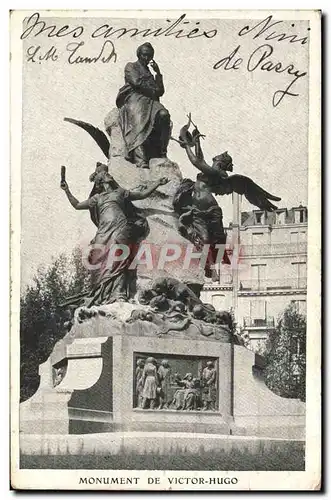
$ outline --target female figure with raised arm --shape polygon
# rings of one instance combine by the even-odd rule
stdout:
[[[131,191],[123,189],[107,171],[100,169],[91,176],[90,180],[94,182],[94,194],[84,201],[80,202],[73,196],[66,181],[62,180],[61,187],[65,192],[70,203],[76,210],[90,210],[93,215],[93,220],[98,227],[97,232],[92,242],[92,250],[89,257],[89,262],[94,268],[98,268],[96,283],[91,291],[68,300],[66,304],[73,304],[90,306],[111,303],[116,300],[125,301],[129,300],[135,293],[136,270],[129,268],[142,240],[149,234],[149,228],[147,220],[131,202],[144,199],[151,195],[159,186],[167,183],[168,179],[164,178],[139,191]],[[130,251],[125,259],[115,261],[109,258],[110,248],[115,244],[124,246]]]

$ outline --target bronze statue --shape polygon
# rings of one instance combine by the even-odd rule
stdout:
[[[167,314],[165,314],[148,310],[140,310],[132,310],[130,317],[126,320],[128,324],[129,323],[134,323],[137,321],[145,321],[154,324],[157,329],[157,335],[162,336],[167,334],[171,331],[183,331],[187,329],[191,323],[191,319],[183,314],[179,312],[173,311],[171,312],[167,311]]]
[[[93,210],[92,217],[98,228],[95,238],[91,241],[92,247],[89,260],[91,264],[98,267],[98,274],[95,286],[90,292],[70,298],[65,304],[73,303],[88,306],[112,303],[116,300],[128,301],[135,293],[136,269],[128,269],[137,252],[140,242],[149,234],[149,226],[146,218],[142,216],[131,201],[145,199],[153,193],[159,186],[167,183],[169,179],[163,178],[141,191],[130,191],[123,189],[105,169],[100,169],[90,177],[94,184],[95,193],[83,202],[79,202],[72,194],[65,179],[61,181],[61,187],[65,192],[71,205],[77,210]],[[125,260],[113,262],[109,257],[110,248],[114,244],[123,244],[129,248],[129,255]]]
[[[280,201],[280,199],[264,190],[248,177],[240,175],[228,175],[228,171],[233,171],[232,157],[226,152],[214,157],[211,166],[206,163],[201,146],[200,139],[205,137],[199,131],[196,125],[192,123],[191,115],[188,115],[188,123],[181,128],[179,139],[172,138],[184,148],[191,163],[201,172],[197,174],[196,180],[184,179],[175,194],[173,202],[174,209],[179,218],[179,233],[194,244],[196,248],[201,250],[204,245],[211,245],[205,269],[206,277],[212,277],[212,266],[215,262],[218,252],[216,245],[226,243],[226,235],[223,225],[223,216],[222,211],[213,194],[222,195],[233,193],[244,194],[248,201],[262,210],[272,211],[278,208],[269,201]],[[223,263],[231,264],[225,251],[223,258]],[[188,131],[191,125],[195,126],[192,134]]]
[[[192,310],[195,305],[203,303],[200,298],[191,290],[189,286],[181,282],[175,278],[167,277],[162,277],[154,280],[150,286],[140,291],[138,298],[139,302],[142,304],[166,305],[164,302],[167,301],[167,309],[170,310],[177,310],[180,302],[188,311]]]
[[[231,314],[226,311],[216,311],[211,304],[205,303],[193,292],[189,286],[174,278],[168,277],[162,277],[156,279],[147,287],[139,291],[138,296],[138,300],[140,304],[148,305],[151,310],[133,311],[129,321],[133,322],[139,319],[151,322],[158,326],[158,334],[165,334],[172,330],[181,331],[193,324],[202,335],[209,336],[213,334],[217,330],[217,326],[222,326],[232,330],[233,323]],[[207,323],[211,325],[216,325],[215,328],[207,330],[203,323]]]
[[[126,159],[138,167],[149,168],[149,159],[154,158],[166,157],[168,144],[170,136],[170,114],[158,100],[165,93],[163,79],[158,64],[153,60],[154,50],[150,43],[143,43],[137,50],[138,61],[126,64],[124,74],[125,84],[119,91],[116,102],[120,115],[120,124],[126,148]],[[155,73],[155,78],[150,70],[149,65]]]
[[[171,131],[171,123],[169,111],[160,103],[160,98],[164,93],[163,77],[157,63],[153,60],[154,50],[150,43],[143,43],[137,50],[138,61],[126,64],[124,72],[125,85],[121,87],[116,99],[116,105],[119,111],[119,122],[126,151],[125,158],[138,167],[149,168],[149,159],[154,158],[166,158]],[[96,142],[108,160],[110,156],[110,141],[104,132],[90,123],[67,117],[63,119],[85,130]],[[151,73],[150,68],[154,71],[155,76]]]

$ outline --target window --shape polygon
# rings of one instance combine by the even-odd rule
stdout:
[[[254,255],[261,254],[261,253],[263,249],[264,242],[264,238],[265,234],[261,232],[254,232],[256,233],[252,233],[252,246],[254,253]]]
[[[232,272],[228,272],[224,271],[220,273],[220,284],[225,285],[231,285],[232,283]]]
[[[212,304],[215,308],[217,310],[221,309],[225,309],[224,304],[224,299],[225,295],[223,294],[213,294],[212,297]]]
[[[255,289],[259,290],[263,289],[266,283],[266,264],[252,264],[251,267],[251,271],[252,287]]]
[[[290,235],[290,242],[293,243],[298,243],[298,234],[300,234],[296,231],[297,232],[291,232]]]
[[[293,305],[297,313],[302,315],[306,315],[306,300],[292,300],[291,302]]]
[[[307,236],[305,231],[300,231],[298,237],[299,243],[303,243],[307,241]]]
[[[292,274],[294,278],[293,280],[292,287],[301,289],[302,288],[306,288],[307,284],[307,266],[306,262],[292,262],[292,270],[293,270]]]
[[[285,211],[281,211],[283,212],[276,212],[276,224],[279,225],[284,225],[285,223]]]
[[[263,326],[264,323],[265,325],[266,317],[266,301],[262,300],[252,300],[250,303],[250,315],[252,322],[255,326]]]
[[[306,242],[307,234],[306,236],[306,231],[294,231],[290,233],[290,242],[294,244],[296,244]]]
[[[263,212],[255,212],[255,223],[258,224],[262,224],[263,222],[262,218],[263,216]]]
[[[306,222],[305,211],[305,209],[303,208],[301,209],[299,209],[295,210],[295,223],[302,223]]]
[[[254,242],[258,243],[262,243],[264,235],[264,233],[262,232],[254,232],[256,233],[252,233],[252,237],[253,243],[254,245]]]

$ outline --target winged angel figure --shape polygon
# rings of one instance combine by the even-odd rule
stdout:
[[[227,173],[233,171],[232,157],[226,152],[214,157],[211,166],[206,163],[201,146],[200,139],[205,137],[193,122],[189,113],[187,123],[180,131],[179,139],[172,138],[184,148],[191,163],[201,172],[197,174],[196,180],[184,179],[181,183],[174,196],[173,207],[179,218],[179,233],[194,244],[196,248],[201,250],[205,244],[210,245],[209,257],[205,269],[206,277],[212,277],[211,265],[215,262],[217,251],[216,245],[226,244],[226,234],[224,230],[222,210],[212,193],[220,195],[235,193],[245,196],[250,203],[265,211],[273,211],[278,208],[269,200],[278,201],[282,199],[269,193],[248,177],[241,175],[230,175]],[[231,264],[225,251],[222,263]],[[188,130],[192,124],[194,128],[192,133]]]

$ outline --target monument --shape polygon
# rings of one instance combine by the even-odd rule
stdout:
[[[231,156],[226,152],[214,157],[212,165],[206,164],[200,141],[203,137],[189,115],[188,123],[181,128],[177,141],[185,150],[190,161],[199,171],[195,181],[183,178],[179,166],[167,157],[167,147],[171,132],[170,114],[159,101],[164,92],[163,80],[151,44],[144,44],[137,49],[138,61],[125,66],[125,82],[116,99],[116,107],[105,118],[106,134],[88,123],[69,118],[65,120],[85,129],[96,141],[107,159],[107,164],[98,162],[90,178],[94,188],[86,201],[77,201],[62,174],[61,187],[75,210],[87,210],[97,228],[88,259],[94,278],[92,288],[77,296],[69,298],[63,306],[74,312],[65,336],[57,343],[49,360],[40,367],[41,383],[38,392],[21,407],[21,434],[60,435],[66,439],[72,434],[162,431],[200,434],[241,435],[298,438],[304,434],[304,405],[297,401],[283,399],[274,394],[254,375],[255,355],[243,347],[235,332],[232,316],[229,311],[216,311],[212,305],[203,303],[199,296],[205,276],[211,276],[217,258],[227,265],[226,236],[222,221],[222,211],[214,196],[233,193],[244,194],[252,204],[266,211],[277,208],[270,202],[281,200],[242,175],[228,175],[233,169]],[[194,252],[201,252],[201,263],[191,258]],[[278,418],[284,418],[282,429]]]
[[[125,158],[140,168],[149,168],[149,160],[153,158],[165,158],[167,154],[167,148],[170,136],[170,114],[158,100],[165,92],[162,75],[158,65],[153,59],[154,49],[150,43],[145,43],[136,49],[138,60],[133,63],[128,63],[125,68],[125,84],[120,90],[115,103],[119,109],[119,120],[126,151]],[[154,78],[148,66],[156,73]]]

